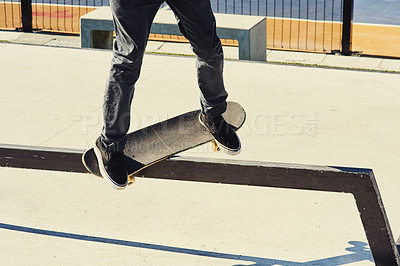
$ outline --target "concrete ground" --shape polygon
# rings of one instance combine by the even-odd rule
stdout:
[[[272,63],[296,65],[314,66],[323,67],[345,69],[355,69],[388,72],[400,73],[400,59],[366,57],[354,56],[344,56],[329,54],[324,54],[292,51],[266,50],[267,56],[267,62]],[[12,31],[0,31],[0,42],[6,42],[26,44],[32,44],[59,47],[63,47],[80,48],[80,37],[75,36],[45,33],[27,33]],[[179,43],[155,41],[149,41],[147,48],[147,53],[166,54],[194,56],[189,43]],[[236,60],[238,59],[238,48],[234,47],[224,46],[225,58]]]
[[[122,191],[114,191],[103,180],[90,175],[31,170],[0,168],[0,254],[4,265],[309,265],[373,265],[372,258],[353,197],[347,194],[185,182],[138,179],[134,186]],[[373,168],[395,238],[400,235],[400,211],[397,161],[400,156],[400,126],[397,122],[400,114],[400,75],[393,73],[361,71],[227,60],[225,64],[225,81],[231,100],[241,102],[248,114],[247,122],[239,132],[244,150],[235,159]],[[84,149],[90,147],[100,132],[102,95],[112,55],[110,51],[0,43],[1,66],[0,143]],[[146,54],[133,105],[132,130],[198,108],[198,91],[196,82],[194,57]],[[212,152],[208,145],[183,153],[184,156],[228,158],[224,154]]]

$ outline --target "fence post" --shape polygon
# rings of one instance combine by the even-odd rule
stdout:
[[[351,55],[352,51],[352,32],[353,16],[354,4],[354,0],[344,0],[343,5],[343,14],[342,41],[342,49],[341,54],[344,55]]]
[[[25,32],[32,32],[32,0],[21,0],[21,4],[22,22],[22,30]]]

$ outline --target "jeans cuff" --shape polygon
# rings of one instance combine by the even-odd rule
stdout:
[[[126,137],[123,137],[122,140],[115,141],[111,141],[102,135],[101,136],[101,140],[102,144],[108,153],[109,152],[123,152],[125,148],[126,141]]]

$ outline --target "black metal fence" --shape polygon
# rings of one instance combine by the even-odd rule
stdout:
[[[239,14],[248,15],[267,16],[267,24],[268,46],[275,48],[300,50],[324,52],[340,51],[345,54],[350,54],[351,46],[351,26],[354,0],[252,0],[211,0],[213,9],[217,13]]]
[[[351,50],[351,31],[353,7],[354,0],[211,0],[213,11],[219,13],[267,16],[267,47],[274,49],[303,50],[329,53],[333,51],[340,51],[344,54],[349,54]],[[99,6],[106,6],[110,4],[107,0],[0,0],[0,28],[21,28],[25,31],[36,29],[79,33],[79,18]]]

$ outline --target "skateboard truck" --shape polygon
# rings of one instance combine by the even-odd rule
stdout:
[[[128,175],[128,186],[133,185],[135,182],[135,177],[130,175],[129,177]]]
[[[219,146],[218,145],[215,140],[212,140],[211,144],[212,146],[213,151],[216,152],[220,151],[221,150]]]

